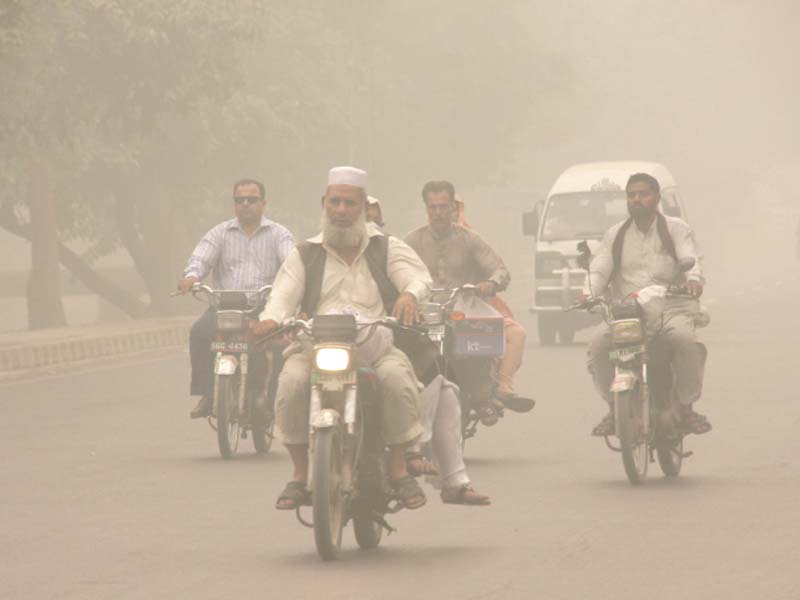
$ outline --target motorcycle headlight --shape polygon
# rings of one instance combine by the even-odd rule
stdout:
[[[342,348],[329,347],[317,349],[315,356],[315,363],[318,370],[325,371],[344,371],[348,369],[350,362],[350,354],[349,350]]]
[[[628,320],[621,320],[612,322],[611,327],[611,334],[613,343],[617,345],[622,344],[629,344],[638,343],[643,340],[643,334],[641,321],[637,319],[632,319]]]
[[[245,323],[244,314],[239,311],[218,311],[217,313],[216,320],[217,330],[222,331],[240,331],[244,329]]]

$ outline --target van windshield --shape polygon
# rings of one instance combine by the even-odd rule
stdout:
[[[589,192],[555,195],[549,199],[543,221],[541,239],[545,241],[558,241],[584,239],[600,239],[609,228],[628,217],[626,197],[622,190],[612,192]]]

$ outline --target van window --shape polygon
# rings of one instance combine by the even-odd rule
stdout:
[[[627,203],[624,192],[615,190],[614,192],[585,192],[552,196],[549,200],[543,222],[541,240],[546,241],[555,241],[585,239],[600,239],[610,227],[628,218]]]
[[[661,206],[663,214],[674,217],[683,218],[680,207],[674,194],[670,193],[662,194]]]

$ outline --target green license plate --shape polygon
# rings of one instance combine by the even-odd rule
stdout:
[[[644,352],[645,348],[642,344],[634,346],[609,350],[609,358],[612,360],[619,360],[624,361],[629,360],[635,356]]]

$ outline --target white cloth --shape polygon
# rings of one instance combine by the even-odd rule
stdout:
[[[375,205],[379,207],[380,209],[381,205],[380,200],[377,198],[372,196],[368,196],[367,199],[367,204],[370,205]]]
[[[350,265],[340,257],[334,249],[323,243],[327,256],[319,304],[317,312],[321,314],[345,310],[366,318],[378,318],[386,316],[385,309],[378,286],[371,274],[364,252],[369,242],[365,239],[355,260]],[[279,323],[294,314],[302,299],[305,287],[305,270],[299,251],[295,248],[290,253],[277,275],[267,304],[260,316],[261,320],[273,320]],[[398,291],[412,293],[420,304],[428,300],[432,283],[431,276],[421,259],[406,243],[394,237],[389,237],[387,275]],[[368,236],[385,235],[374,227],[367,227]],[[322,234],[308,240],[315,243],[322,243]]]
[[[357,168],[349,166],[342,166],[330,169],[328,176],[328,186],[337,185],[348,185],[360,188],[365,190],[367,186],[367,172]]]
[[[419,394],[422,407],[422,424],[425,430],[420,439],[421,444],[430,442],[433,456],[433,462],[440,474],[441,484],[445,487],[460,487],[470,483],[463,458],[461,423],[461,413],[458,395],[459,391],[458,387],[443,376],[439,375]]]
[[[630,225],[625,235],[620,266],[612,281],[613,263],[613,244],[617,234],[624,222],[619,223],[607,231],[598,250],[591,263],[589,276],[584,290],[586,294],[602,295],[610,284],[614,299],[622,299],[635,292],[650,285],[669,285],[673,280],[677,272],[677,265],[662,243],[654,220],[647,232],[641,232],[634,222]],[[666,216],[667,226],[674,243],[678,259],[691,258],[695,259],[695,266],[686,274],[687,279],[704,283],[702,257],[691,227],[684,221],[674,217]]]

